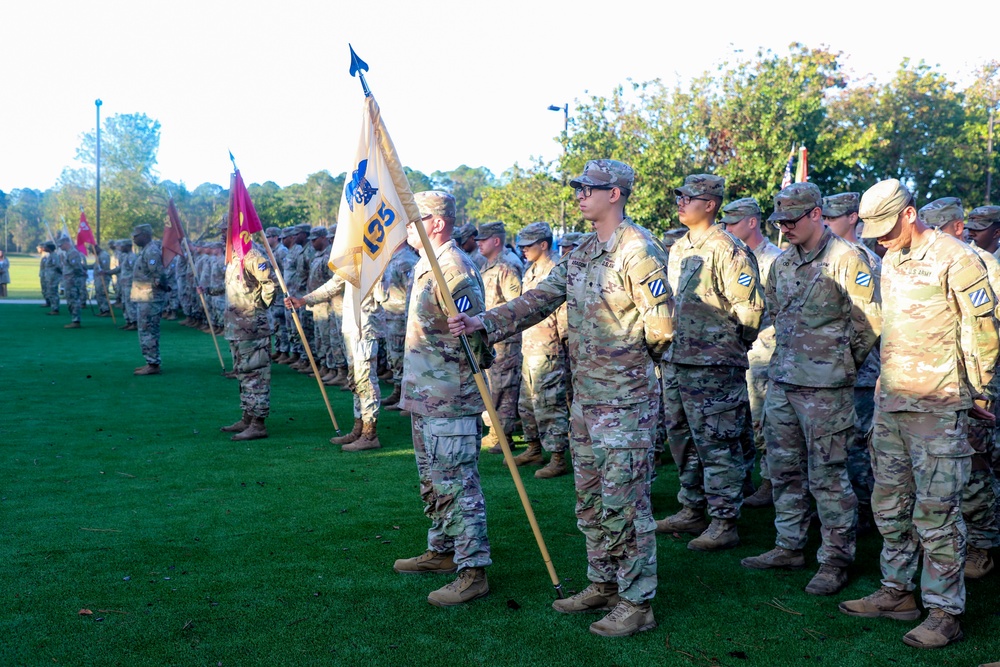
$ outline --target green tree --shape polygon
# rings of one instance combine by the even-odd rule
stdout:
[[[470,204],[469,211],[472,218],[480,221],[503,220],[511,237],[526,225],[538,221],[548,222],[558,230],[561,210],[560,206],[564,199],[564,187],[560,179],[549,173],[549,166],[540,162],[527,170],[516,165],[502,175],[499,185],[482,189],[480,201]]]
[[[471,208],[475,206],[484,190],[494,185],[496,179],[490,170],[484,167],[474,168],[462,165],[449,172],[436,171],[431,176],[434,188],[450,192],[456,198],[457,216],[457,225],[461,226],[470,222],[477,222],[481,221],[470,215]]]
[[[160,122],[142,113],[117,114],[104,119],[101,141],[102,171],[106,169],[108,176],[117,172],[129,172],[140,175],[151,181],[155,180],[154,176],[160,137]],[[90,165],[96,164],[96,131],[87,131],[81,137],[81,143],[77,150],[76,159],[81,162]]]

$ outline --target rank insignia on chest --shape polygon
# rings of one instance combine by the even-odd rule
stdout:
[[[663,278],[658,278],[648,283],[648,288],[652,297],[656,298],[664,294],[666,290],[666,287]]]
[[[738,278],[737,282],[744,287],[749,287],[752,282],[752,278],[749,274],[741,273]]]
[[[981,288],[968,295],[973,306],[977,308],[980,307],[990,301],[990,296],[985,288]]]
[[[461,296],[455,303],[456,307],[459,312],[466,312],[471,306],[471,302],[468,296]]]
[[[859,270],[855,281],[857,285],[864,287],[868,287],[871,283],[871,274]]]

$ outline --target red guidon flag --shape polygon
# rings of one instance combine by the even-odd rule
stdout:
[[[86,256],[87,252],[85,244],[88,243],[96,247],[97,243],[93,233],[86,219],[85,214],[81,208],[79,227],[75,245],[79,252]]]
[[[174,257],[182,255],[182,240],[184,236],[183,230],[179,220],[179,216],[174,202],[171,196],[168,202],[168,218],[166,222],[162,239],[162,261],[164,266],[169,266]]]
[[[230,218],[227,236],[226,263],[230,262],[234,256],[242,264],[243,258],[252,247],[252,235],[263,229],[239,170],[236,170],[232,177],[231,183],[230,206]]]

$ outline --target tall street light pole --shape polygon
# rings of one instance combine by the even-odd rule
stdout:
[[[561,110],[564,114],[564,138],[568,140],[568,102],[561,107],[557,105],[549,105],[548,110],[557,112]],[[565,194],[560,201],[560,215],[561,233],[566,234],[565,204]],[[566,179],[565,172],[562,175],[563,186],[566,187]]]
[[[100,166],[101,141],[100,108],[102,104],[102,99],[95,100],[96,112],[96,210],[96,237],[97,245],[100,246],[101,231],[100,222],[100,210],[101,198],[100,194],[101,180]]]

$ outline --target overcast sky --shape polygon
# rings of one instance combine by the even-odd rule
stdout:
[[[349,73],[349,41],[371,68],[367,76],[403,163],[428,173],[464,165],[487,167],[498,175],[516,162],[527,165],[532,157],[556,158],[563,117],[546,107],[605,94],[628,80],[686,80],[730,58],[753,54],[761,46],[784,54],[793,40],[842,51],[849,74],[888,79],[904,57],[939,65],[947,75],[964,83],[979,63],[996,56],[995,20],[973,20],[983,5],[959,0],[947,4],[948,16],[964,17],[943,27],[946,16],[929,17],[913,5],[869,2],[809,3],[773,13],[774,2],[648,3],[509,1],[496,3],[372,1],[364,2],[177,0],[167,3],[139,0],[71,1],[34,0],[10,3],[4,9],[0,51],[4,94],[0,109],[0,190],[53,187],[63,167],[72,166],[80,135],[95,126],[95,98],[103,99],[102,118],[118,113],[143,112],[162,123],[158,168],[160,178],[184,183],[191,189],[204,182],[227,184],[232,150],[248,183],[272,180],[282,186],[304,181],[308,174],[325,169],[335,175],[349,169],[360,129],[363,92]]]

